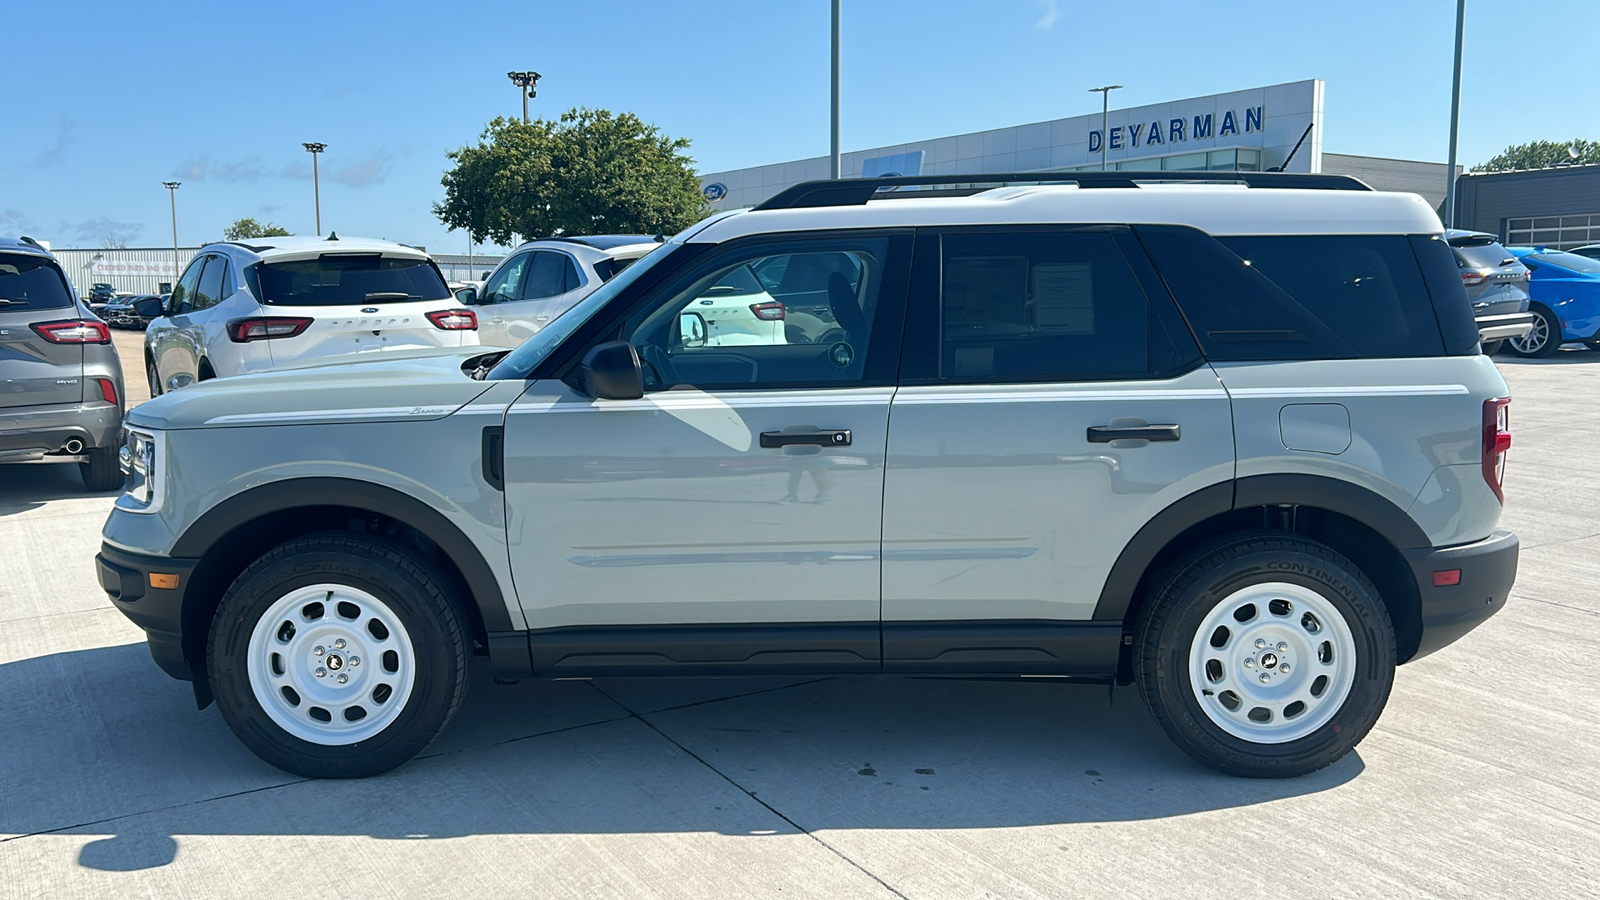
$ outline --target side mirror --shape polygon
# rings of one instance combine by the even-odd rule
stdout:
[[[691,311],[681,313],[679,317],[679,345],[686,348],[704,347],[707,342],[708,326],[703,314]]]
[[[156,297],[149,297],[141,300],[134,304],[134,311],[143,318],[155,318],[163,314],[162,301]]]
[[[643,378],[641,362],[635,348],[626,341],[611,341],[594,346],[585,355],[580,366],[580,372],[583,390],[596,399],[630,400],[643,398]]]
[[[477,289],[471,287],[465,287],[455,292],[454,296],[462,305],[467,306],[477,305],[478,301]]]

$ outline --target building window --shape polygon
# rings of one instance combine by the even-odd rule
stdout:
[[[1506,220],[1505,230],[1502,236],[1506,244],[1514,246],[1542,246],[1552,250],[1568,250],[1592,244],[1600,244],[1600,214],[1535,217],[1513,217]]]

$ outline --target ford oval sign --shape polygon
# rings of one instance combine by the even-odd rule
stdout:
[[[370,307],[366,308],[362,308],[359,312],[366,314],[375,313],[379,312],[379,308],[375,307]]]
[[[705,199],[709,202],[717,202],[723,199],[727,193],[727,189],[725,185],[721,183],[712,183],[703,187],[702,193]]]

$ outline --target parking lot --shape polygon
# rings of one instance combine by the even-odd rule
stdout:
[[[1600,895],[1600,663],[1600,418],[1600,353],[1569,349],[1544,362],[1499,361],[1515,396],[1505,524],[1522,535],[1521,571],[1508,608],[1454,646],[1400,670],[1386,714],[1356,753],[1315,775],[1292,781],[1245,781],[1217,775],[1170,744],[1132,689],[1021,681],[824,678],[524,682],[498,687],[479,669],[462,715],[423,757],[383,777],[353,782],[307,782],[264,765],[239,744],[214,710],[196,711],[188,685],[168,679],[150,661],[139,630],[108,604],[91,564],[111,495],[85,495],[72,467],[0,467],[0,873],[5,897],[342,894],[349,896],[658,896],[1505,897],[1572,897]],[[132,400],[144,399],[136,333],[118,332]]]

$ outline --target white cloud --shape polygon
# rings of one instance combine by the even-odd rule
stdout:
[[[1037,30],[1044,31],[1052,28],[1060,17],[1059,0],[1039,0],[1040,16],[1033,26]]]

